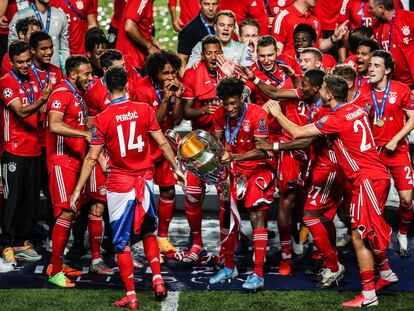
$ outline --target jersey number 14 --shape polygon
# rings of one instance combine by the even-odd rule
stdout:
[[[128,149],[126,149],[126,143],[124,134],[123,129],[121,124],[117,126],[117,130],[119,143],[121,157],[125,157],[126,155],[126,150],[132,150],[137,149],[138,152],[142,152],[145,144],[142,139],[142,134],[137,137],[135,136],[136,126],[136,121],[134,121],[130,123],[130,128],[128,142]],[[136,138],[137,142],[134,142]]]

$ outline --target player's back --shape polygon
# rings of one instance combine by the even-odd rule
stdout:
[[[154,132],[160,130],[153,111],[151,107],[145,103],[141,103],[133,102],[123,98],[123,101],[110,104],[110,106],[96,117],[94,125],[96,126],[93,139],[103,139],[102,143],[105,144],[109,157],[110,174],[119,174],[137,176],[143,173],[143,171],[150,169],[151,165],[150,156],[150,145],[149,138],[150,132]]]

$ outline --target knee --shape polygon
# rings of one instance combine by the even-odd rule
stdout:
[[[91,206],[90,215],[101,218],[103,215],[104,209],[104,205],[100,203],[96,203]]]
[[[65,219],[68,220],[72,221],[76,218],[77,214],[71,210],[65,210],[61,213],[60,217]]]
[[[167,188],[160,188],[160,195],[162,198],[171,200],[174,199],[175,195],[175,188],[173,187],[169,187]]]
[[[400,199],[400,206],[401,206],[406,209],[411,207],[412,205],[412,200],[411,196],[405,195],[406,196],[401,196]]]

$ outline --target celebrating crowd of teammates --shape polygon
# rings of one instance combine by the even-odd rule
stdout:
[[[101,275],[113,275],[115,270],[106,264],[101,252],[101,243],[109,254],[114,253],[127,294],[114,304],[135,310],[138,306],[133,275],[135,267],[142,265],[132,257],[130,246],[141,240],[152,273],[154,293],[160,301],[168,294],[159,268],[165,257],[189,263],[198,264],[204,250],[202,235],[202,211],[206,182],[188,172],[182,173],[164,133],[190,119],[193,130],[200,129],[215,135],[226,147],[221,161],[228,165],[230,186],[228,200],[219,187],[220,251],[215,262],[219,268],[208,282],[213,285],[239,276],[234,254],[241,232],[237,209],[247,209],[253,230],[254,269],[242,286],[245,290],[256,291],[264,287],[263,271],[268,237],[268,213],[276,191],[280,194],[277,223],[281,245],[280,276],[292,274],[292,236],[298,236],[297,224],[312,234],[315,269],[309,272],[320,288],[336,287],[344,277],[346,267],[338,261],[334,218],[339,208],[343,211],[359,265],[362,293],[353,300],[343,303],[346,308],[378,305],[377,292],[397,283],[398,278],[391,268],[386,255],[392,232],[383,215],[392,176],[400,199],[398,234],[399,250],[402,257],[411,256],[406,235],[413,216],[413,175],[407,135],[414,129],[414,104],[411,96],[414,85],[414,15],[397,0],[353,0],[340,3],[313,0],[269,1],[195,0],[182,2],[179,17],[175,1],[168,1],[174,29],[179,32],[177,53],[164,50],[154,37],[153,0],[116,0],[108,37],[98,28],[97,1],[75,0],[45,0],[23,1],[8,0],[5,7],[0,8],[0,56],[2,63],[0,86],[2,137],[1,177],[4,199],[1,210],[1,249],[0,272],[11,272],[18,261],[36,262],[42,258],[28,240],[36,220],[40,189],[47,198],[52,256],[46,272],[50,283],[63,287],[75,287],[71,278],[83,273],[63,263],[63,255],[74,223],[75,246],[83,245],[84,230],[88,229],[92,256],[90,270]],[[177,183],[185,187],[185,208],[193,243],[188,250],[178,251],[169,240],[169,227],[175,208],[175,187]],[[160,200],[154,201],[154,183],[160,187]],[[104,214],[109,213],[109,225],[103,233]],[[103,245],[102,236],[112,239],[112,245]],[[72,260],[80,253],[72,251]],[[245,182],[243,192],[238,186]]]

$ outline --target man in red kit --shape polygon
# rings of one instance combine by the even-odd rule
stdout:
[[[260,26],[260,34],[264,35],[268,34],[268,29],[269,19],[264,2],[265,1],[247,0],[220,0],[219,11],[224,10],[229,10],[233,11],[236,16],[236,25],[240,24],[244,19],[249,18],[254,18],[259,22]]]
[[[413,215],[413,204],[412,200],[413,184],[413,175],[409,152],[409,148],[407,136],[414,127],[414,107],[410,90],[407,85],[391,79],[394,67],[394,60],[391,54],[385,51],[375,51],[372,55],[369,67],[369,78],[370,84],[366,86],[374,104],[371,112],[372,130],[379,154],[380,159],[385,165],[390,172],[395,184],[400,199],[399,214],[399,229],[397,237],[400,245],[400,255],[407,258],[410,255],[407,243],[407,234]]]
[[[116,48],[122,52],[128,65],[137,69],[143,71],[146,58],[150,55],[158,52],[162,48],[153,36],[154,28],[153,6],[154,0],[133,0],[126,3],[120,26],[117,41]]]
[[[180,6],[180,16],[177,15],[177,6],[178,0],[168,0],[168,5],[171,17],[172,24],[175,31],[179,32],[199,13],[200,9],[200,4],[199,0],[191,0],[187,1],[179,0]]]
[[[40,189],[40,161],[41,151],[38,133],[39,120],[38,111],[47,101],[51,92],[50,84],[41,92],[35,80],[31,80],[29,73],[31,62],[30,50],[27,43],[18,41],[10,44],[9,53],[13,66],[10,72],[0,79],[0,97],[2,104],[3,120],[2,169],[4,184],[4,200],[2,208],[2,232],[0,237],[2,250],[3,260],[16,266],[16,260],[35,262],[40,260],[42,256],[38,254],[28,240],[36,220]]]
[[[2,61],[4,56],[7,52],[8,42],[9,24],[17,11],[29,7],[29,1],[19,1],[19,9],[17,5],[16,0],[5,0],[0,3],[0,64]]]
[[[78,276],[83,273],[66,266],[62,266],[62,256],[70,234],[71,225],[76,216],[76,212],[70,209],[69,196],[74,190],[84,157],[88,141],[90,141],[91,133],[87,131],[87,107],[82,95],[88,90],[92,70],[88,60],[85,56],[73,55],[66,60],[65,68],[67,76],[58,86],[49,98],[46,134],[46,152],[49,177],[49,185],[56,221],[52,234],[52,254],[47,273],[49,274],[49,282],[61,287],[75,287],[74,283],[64,275]]]
[[[109,27],[108,32],[108,40],[110,44],[109,48],[115,48],[121,21],[125,6],[127,1],[125,0],[114,0],[113,13]]]
[[[60,9],[66,14],[69,26],[69,44],[70,54],[86,54],[85,49],[85,33],[88,28],[94,27],[98,27],[97,16],[97,0],[51,0],[50,5]]]
[[[383,49],[390,52],[395,60],[396,67],[393,74],[393,79],[407,84],[414,89],[414,65],[412,60],[414,57],[414,12],[403,10],[396,7],[393,0],[369,0],[369,9],[372,15],[378,19],[374,26],[375,39]]]
[[[31,80],[36,81],[42,92],[49,83],[53,91],[61,81],[62,77],[62,72],[60,68],[51,64],[51,57],[54,52],[53,42],[49,34],[39,31],[34,33],[30,36],[29,43],[30,49],[32,56],[32,61],[30,73]],[[40,188],[47,200],[47,223],[49,227],[49,239],[51,238],[51,234],[54,223],[53,211],[48,184],[48,178],[46,160],[45,122],[46,118],[46,105],[40,110],[39,125],[38,130],[41,149],[42,153],[41,160],[41,169]]]
[[[378,250],[385,251],[390,241],[391,228],[387,225],[382,215],[385,205],[390,184],[388,171],[379,159],[370,127],[367,113],[362,109],[352,104],[347,104],[348,83],[341,77],[337,76],[326,76],[320,92],[324,107],[329,107],[331,111],[314,123],[303,126],[296,125],[288,120],[282,113],[278,103],[273,103],[269,105],[270,110],[283,128],[296,138],[314,137],[320,135],[327,135],[329,141],[332,145],[346,178],[352,183],[352,198],[351,213],[352,237],[359,267],[362,284],[362,293],[351,301],[343,303],[343,307],[360,307],[378,305],[378,299],[376,295],[375,272],[375,266],[384,273],[382,268],[386,265],[388,269],[387,273],[394,274],[390,268],[385,254],[385,259],[379,263],[376,254]],[[382,278],[383,273],[379,272]]]
[[[157,120],[163,133],[168,129],[172,129],[181,123],[182,119],[182,107],[181,102],[182,88],[182,84],[178,79],[178,72],[181,66],[181,60],[175,53],[164,51],[150,55],[146,63],[146,71],[148,75],[141,80],[137,85],[138,91],[137,101],[146,103],[154,109]],[[154,183],[158,185],[160,189],[160,197],[158,209],[159,221],[158,232],[157,232],[160,249],[166,256],[173,256],[176,252],[176,248],[169,242],[168,235],[169,224],[173,216],[175,205],[175,190],[174,186],[176,183],[172,172],[169,167],[168,162],[164,157],[156,142],[151,138],[151,159],[153,163],[154,173]]]
[[[234,253],[240,228],[238,225],[230,228],[230,213],[237,213],[237,207],[245,207],[249,213],[251,224],[253,229],[254,269],[242,286],[243,289],[254,292],[264,287],[263,269],[268,237],[267,232],[267,212],[273,200],[274,159],[271,153],[265,152],[256,148],[256,143],[261,140],[268,140],[268,132],[267,113],[260,107],[250,103],[244,103],[243,96],[244,82],[234,78],[228,78],[221,81],[217,87],[217,96],[223,101],[223,105],[214,112],[214,125],[216,132],[216,137],[226,145],[226,150],[221,161],[230,167],[230,208],[226,209],[222,227],[230,231],[223,242],[225,266],[209,279],[209,284],[217,284],[225,280],[237,277],[238,273],[235,263]],[[245,190],[238,189],[241,182],[245,184]]]
[[[77,202],[80,198],[82,190],[105,145],[109,156],[108,192],[107,196],[111,225],[114,235],[113,243],[117,254],[121,277],[126,287],[126,296],[120,300],[115,302],[115,306],[124,307],[128,309],[138,309],[138,303],[135,290],[133,273],[134,269],[129,245],[135,240],[142,239],[145,253],[153,274],[153,285],[156,296],[159,300],[165,298],[167,294],[161,274],[159,258],[159,250],[154,233],[157,225],[157,216],[154,201],[151,161],[150,138],[154,139],[174,172],[174,176],[180,184],[185,185],[185,178],[179,169],[173,153],[161,131],[152,108],[144,103],[131,102],[126,97],[127,74],[124,68],[112,67],[107,72],[105,77],[111,100],[107,109],[96,117],[92,130],[93,134],[90,149],[85,159],[78,182],[71,198],[71,206],[73,210],[77,210]]]
[[[316,30],[318,43],[318,48],[323,52],[324,52],[330,49],[343,38],[347,30],[346,21],[340,25],[337,25],[332,35],[328,38],[323,38],[321,32],[321,25],[319,19],[316,17],[311,9],[315,7],[316,3],[316,0],[296,0],[279,13],[274,19],[270,34],[277,40],[278,46],[278,54],[287,53],[290,55],[294,54],[294,44],[293,31],[298,24],[304,23],[309,24]]]
[[[202,41],[202,60],[197,65],[190,68],[184,74],[183,81],[185,90],[183,94],[184,106],[184,118],[192,121],[192,130],[202,129],[214,135],[213,115],[216,109],[221,106],[221,101],[217,98],[216,91],[217,84],[225,77],[219,69],[218,57],[223,54],[220,41],[216,36],[208,35]],[[193,244],[191,249],[185,253],[183,260],[185,262],[197,261],[203,248],[203,243],[201,234],[202,216],[202,205],[205,194],[205,187],[206,183],[187,171],[187,184],[185,194],[185,209],[193,239]]]

